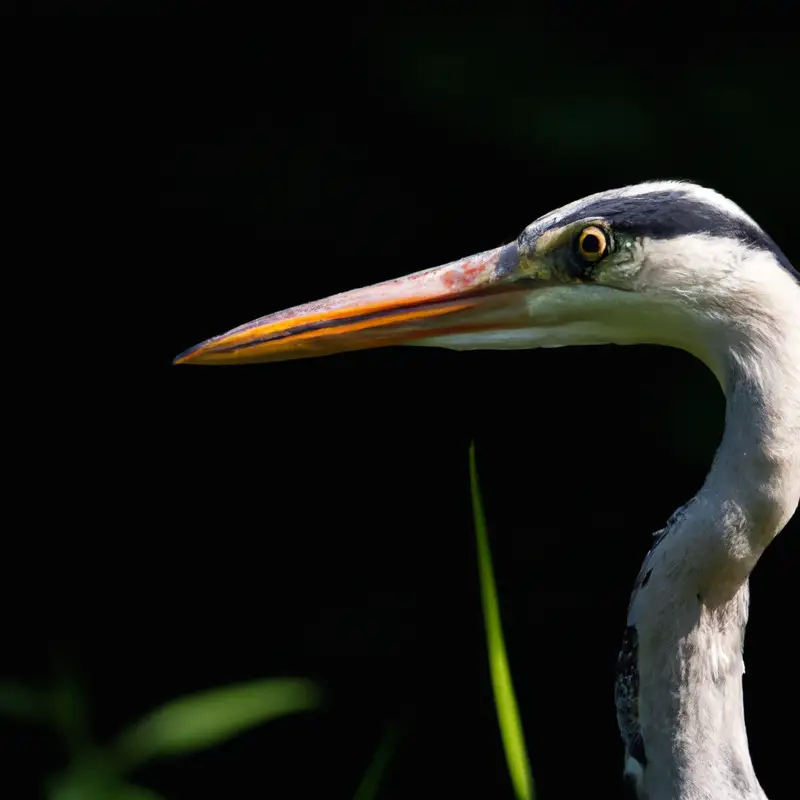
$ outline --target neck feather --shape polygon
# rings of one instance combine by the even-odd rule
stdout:
[[[762,267],[759,281],[746,281],[732,307],[736,311],[719,332],[707,362],[720,379],[727,403],[724,433],[705,483],[695,499],[693,509],[707,531],[709,581],[718,586],[723,598],[727,589],[733,590],[744,582],[762,553],[796,511],[800,497],[800,287],[785,271],[772,268],[766,281]]]
[[[647,762],[643,790],[648,800],[695,798],[765,798],[754,773],[747,743],[742,694],[743,648],[748,602],[747,580],[760,555],[797,510],[800,487],[800,286],[786,273],[758,255],[737,274],[737,292],[724,294],[714,325],[704,324],[703,359],[718,377],[727,398],[725,431],[704,486],[648,555],[632,598],[629,622],[638,628],[639,715]],[[752,280],[748,279],[748,265],[753,267]]]

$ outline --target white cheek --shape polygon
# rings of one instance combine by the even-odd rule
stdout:
[[[591,315],[592,307],[603,301],[605,296],[610,290],[600,287],[584,285],[578,286],[557,286],[530,292],[525,301],[526,308],[532,324],[538,325],[551,323],[562,324],[569,322],[577,318],[584,319]]]
[[[412,342],[418,346],[437,346],[456,350],[550,348],[579,345],[608,344],[623,344],[653,341],[653,333],[647,329],[653,318],[647,301],[636,295],[600,286],[579,285],[551,287],[531,291],[524,300],[524,312],[528,322],[526,327],[512,326],[504,330],[491,330],[435,336]]]

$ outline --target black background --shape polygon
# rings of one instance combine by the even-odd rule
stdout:
[[[170,366],[172,357],[190,345],[262,314],[458,258],[508,241],[537,216],[587,193],[652,178],[687,178],[716,188],[749,210],[797,264],[797,155],[794,35],[724,33],[656,42],[639,19],[602,31],[584,18],[509,15],[486,3],[480,13],[453,18],[393,15],[386,9],[321,16],[305,6],[235,28],[186,22],[154,36],[135,22],[40,41],[32,125],[31,277],[43,300],[30,308],[52,352],[14,392],[21,416],[9,422],[9,440],[23,430],[9,504],[22,519],[7,549],[9,628],[1,673],[33,683],[46,681],[55,659],[67,659],[85,686],[94,735],[102,742],[152,707],[181,694],[235,681],[286,675],[310,676],[327,689],[324,709],[262,726],[215,749],[147,767],[135,778],[169,797],[352,797],[386,725],[397,722],[403,735],[379,797],[511,796],[486,663],[468,480],[467,446],[475,439],[511,664],[540,798],[621,796],[622,753],[613,705],[613,674],[631,584],[655,530],[701,486],[723,427],[724,401],[710,372],[685,353],[651,347],[460,353],[401,347],[276,365],[213,369]],[[796,621],[796,518],[770,548],[753,574],[745,685],[748,727],[756,770],[769,797],[790,797],[795,758],[796,670],[789,646]],[[63,759],[55,739],[20,726],[3,735],[12,779],[38,785]]]

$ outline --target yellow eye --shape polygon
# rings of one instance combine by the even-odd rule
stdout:
[[[578,240],[578,252],[586,261],[595,262],[601,259],[608,252],[608,241],[606,233],[599,227],[593,225],[585,228],[581,231]]]

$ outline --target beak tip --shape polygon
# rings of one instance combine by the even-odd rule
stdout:
[[[200,351],[204,343],[194,346],[180,353],[173,358],[172,365],[180,365],[192,361],[194,356]]]

